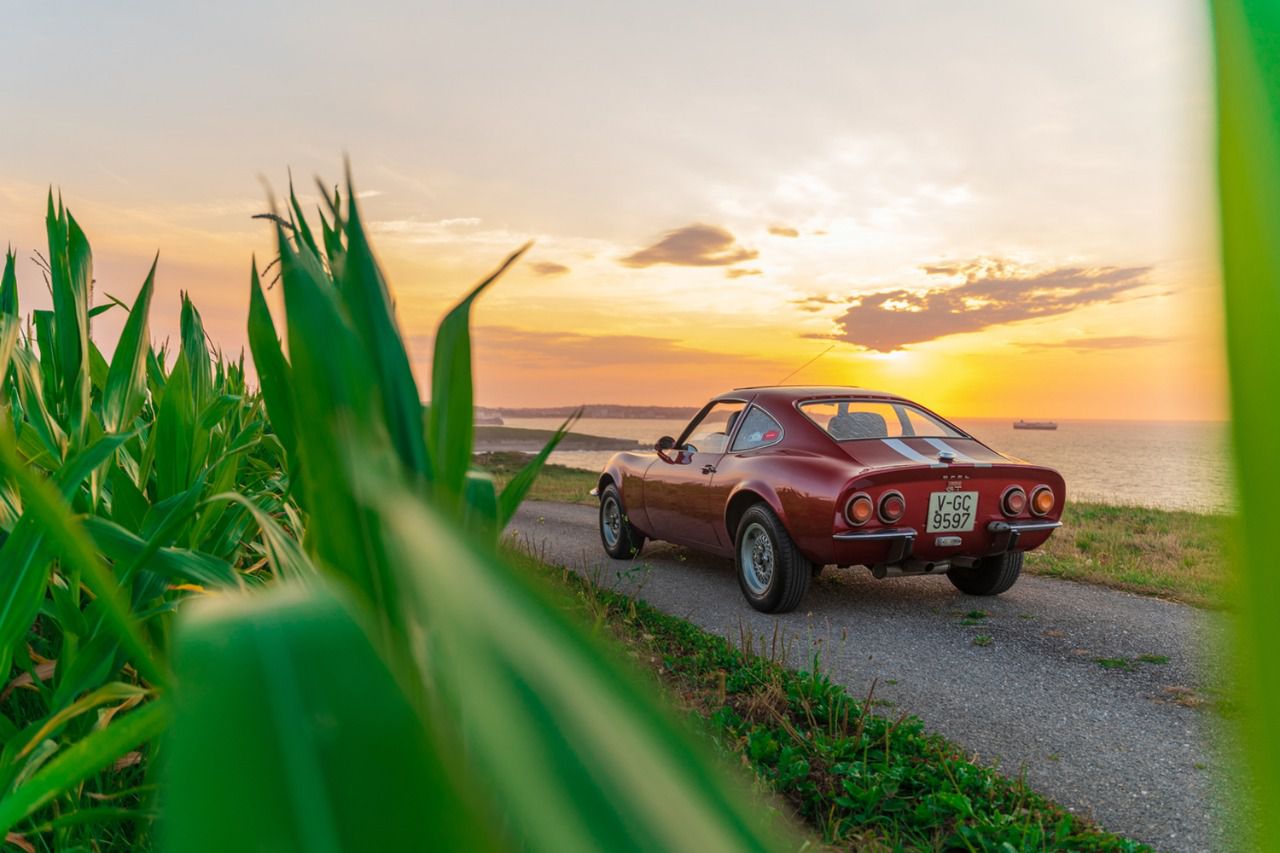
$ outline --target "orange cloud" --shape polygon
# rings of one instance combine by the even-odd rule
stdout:
[[[838,297],[830,295],[813,295],[794,300],[790,300],[789,304],[798,306],[802,311],[811,312],[816,312],[821,311],[824,307],[832,305],[841,305],[848,304],[851,300],[847,297]]]
[[[565,274],[571,271],[569,267],[559,263],[547,261],[536,262],[532,263],[528,266],[533,272],[540,276],[556,276]]]
[[[625,266],[640,268],[663,264],[686,266],[728,266],[739,262],[755,259],[759,252],[740,246],[732,233],[722,227],[695,223],[668,232],[656,243],[619,260]]]
[[[886,352],[956,334],[979,331],[994,326],[1063,314],[1085,306],[1116,301],[1117,296],[1149,284],[1150,267],[1059,268],[1039,273],[1027,273],[1008,260],[982,259],[961,264],[932,265],[923,267],[928,274],[966,277],[963,285],[919,292],[902,289],[888,290],[854,297],[855,301],[836,321],[839,330],[831,337],[874,351]]]

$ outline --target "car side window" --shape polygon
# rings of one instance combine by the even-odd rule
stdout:
[[[782,438],[782,428],[772,416],[759,407],[753,406],[744,416],[731,450],[737,452],[755,449],[775,443]]]
[[[711,453],[724,453],[728,445],[728,438],[744,408],[744,404],[736,401],[724,401],[715,404],[706,413],[687,428],[688,436],[685,440],[686,447],[691,444],[696,452]]]

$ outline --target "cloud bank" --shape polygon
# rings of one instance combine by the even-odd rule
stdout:
[[[922,291],[896,289],[855,296],[852,305],[836,319],[837,331],[832,337],[871,350],[890,353],[909,345],[1006,324],[1064,314],[1082,307],[1113,301],[1122,294],[1149,284],[1149,266],[1084,268],[1064,267],[1041,272],[1029,272],[1006,260],[988,258],[957,264],[938,264],[922,267],[929,275],[964,276],[964,284]]]

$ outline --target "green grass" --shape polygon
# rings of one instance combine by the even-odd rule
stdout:
[[[1094,662],[1104,669],[1115,670],[1123,670],[1127,671],[1135,668],[1134,663],[1130,660],[1126,658],[1095,658]]]
[[[1118,657],[1108,658],[1095,658],[1094,662],[1104,669],[1130,671],[1137,670],[1140,664],[1157,665],[1163,665],[1169,663],[1170,658],[1166,655],[1148,654],[1143,654],[1131,659]]]
[[[555,464],[545,464],[527,494],[526,499],[557,502],[596,505],[598,499],[589,494],[595,488],[598,477],[590,472]],[[477,454],[475,462],[477,467],[492,474],[499,488],[504,487],[529,460],[526,454],[515,452],[490,452]]]
[[[601,588],[568,571],[520,554],[517,558],[528,572],[553,579],[563,607],[617,642],[628,658],[646,672],[732,763],[746,764],[820,843],[859,849],[1012,849],[1141,850],[1144,846],[1097,829],[1029,789],[1022,782],[970,761],[958,747],[924,730],[918,719],[904,715],[888,717],[871,710],[893,705],[873,696],[853,697],[823,675],[816,659],[806,672],[788,668],[779,659],[778,642],[741,636],[736,645],[627,596]]]
[[[1231,520],[1228,516],[1130,506],[1068,502],[1062,519],[1063,525],[1043,547],[1028,553],[1024,567],[1029,572],[1087,582],[1204,606],[1221,606],[1227,602],[1228,572],[1227,541]]]

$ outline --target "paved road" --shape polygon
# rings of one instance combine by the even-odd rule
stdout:
[[[741,597],[731,562],[662,543],[649,543],[636,563],[617,563],[604,556],[596,531],[596,510],[590,506],[529,502],[520,511],[508,529],[546,559],[600,577],[600,581],[634,593],[663,610],[737,641],[745,628],[771,639],[777,622],[791,642],[793,666],[820,647],[823,668],[854,695],[865,695],[872,680],[877,679],[876,697],[895,703],[883,713],[911,712],[928,726],[1013,776],[1024,769],[1030,785],[1078,814],[1090,816],[1106,828],[1172,851],[1224,850],[1231,846],[1215,818],[1214,779],[1228,774],[1215,743],[1222,720],[1213,711],[1177,703],[1217,697],[1213,674],[1222,671],[1213,652],[1221,637],[1220,617],[1187,606],[1054,579],[1023,576],[1011,591],[991,600],[961,596],[943,576],[874,580],[866,570],[828,570],[815,582],[799,611],[776,618],[753,611]],[[1136,663],[1132,669],[1107,669],[1097,659],[1135,659],[1142,654],[1167,657],[1168,663]],[[967,612],[980,608],[987,616],[965,625]],[[977,637],[991,637],[988,645],[974,645]]]

